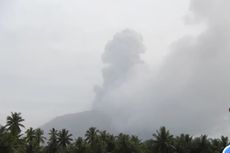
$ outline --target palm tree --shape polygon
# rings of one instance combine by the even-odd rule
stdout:
[[[210,153],[211,151],[211,145],[209,140],[208,139],[207,135],[201,135],[201,136],[194,139],[192,149],[192,153],[198,153],[196,152],[203,153]]]
[[[23,139],[20,139],[18,135],[16,136],[15,137],[12,133],[8,132],[8,131],[5,126],[0,126],[0,153],[12,153],[19,152],[17,153],[25,152],[25,144]]]
[[[40,146],[42,142],[43,144],[46,138],[44,136],[44,131],[39,128],[34,131],[35,133],[35,140],[36,152],[40,152],[41,148],[41,146]]]
[[[104,142],[106,142],[107,138],[109,135],[105,130],[103,131],[99,131],[100,137],[100,139]]]
[[[137,153],[138,151],[138,149],[139,145],[133,143],[133,141],[134,140],[135,141],[137,141],[135,140],[136,138],[130,138],[130,136],[125,134],[120,133],[117,137],[116,144],[115,153]],[[132,140],[130,139],[133,139],[133,140]]]
[[[132,135],[130,140],[133,141],[131,142],[137,145],[140,145],[141,144],[141,140],[137,137],[139,136],[136,136]]]
[[[69,134],[69,131],[65,129],[62,129],[58,134],[58,142],[61,147],[65,149],[67,146],[68,145],[70,144],[73,139],[71,138],[72,136],[72,134]]]
[[[26,135],[25,139],[27,146],[27,150],[26,148],[27,152],[28,153],[33,153],[35,149],[35,138],[36,138],[35,134],[35,130],[32,129],[34,128],[30,128],[28,129],[27,129],[25,133],[26,133]]]
[[[58,147],[58,142],[57,138],[58,132],[56,129],[52,128],[49,133],[48,148],[48,152],[51,153],[57,153]]]
[[[101,138],[100,140],[99,134],[99,130],[98,130],[94,127],[89,128],[86,132],[85,137],[86,144],[87,142],[89,145],[90,153],[103,153],[105,151],[105,147],[103,142]]]
[[[156,134],[153,134],[154,139],[153,142],[154,148],[156,152],[161,153],[171,153],[173,149],[174,151],[175,149],[175,147],[173,145],[173,134],[172,136],[168,130],[167,131],[165,127],[161,127],[159,131],[157,129]]]
[[[143,151],[145,151],[147,153],[151,153],[155,150],[154,149],[153,143],[154,145],[153,139],[148,139],[150,140],[145,140],[143,143],[143,149],[142,147]]]
[[[98,143],[100,143],[101,148],[100,149],[102,153],[107,152],[105,153],[110,152],[109,145],[109,135],[110,137],[109,132],[108,134],[106,130],[103,131],[99,131],[99,136],[98,141],[99,139]]]
[[[35,137],[36,145],[40,146],[41,143],[45,143],[44,142],[46,138],[44,136],[44,131],[39,128],[35,130]]]
[[[13,112],[15,113],[11,112],[11,116],[7,116],[7,122],[5,128],[6,126],[7,130],[9,130],[13,136],[18,137],[19,137],[20,131],[21,133],[21,128],[22,128],[26,127],[20,122],[22,122],[25,120],[21,117],[21,113]]]
[[[73,146],[73,148],[72,152],[77,153],[85,153],[86,151],[86,145],[83,139],[81,138],[83,137],[78,137],[78,138],[75,142]]]
[[[214,138],[216,139],[211,139],[211,147],[212,153],[218,153],[222,151],[221,147],[221,143],[220,139]]]
[[[85,135],[86,139],[85,139],[87,143],[91,145],[92,146],[94,146],[96,142],[98,136],[98,132],[99,132],[95,127],[91,127],[91,128],[88,129],[90,130],[87,130]]]
[[[106,151],[108,152],[112,152],[115,148],[115,137],[113,135],[109,134],[109,136],[108,136],[106,141],[107,145]]]
[[[192,138],[189,134],[181,134],[181,135],[176,137],[174,141],[174,144],[176,148],[177,152],[178,153],[189,153],[191,152]]]
[[[0,130],[0,152],[3,153],[9,153],[14,151],[15,150],[16,150],[13,143],[11,142],[15,140],[12,140],[12,135],[11,135],[6,131],[5,127],[2,127],[1,125]]]
[[[229,141],[228,137],[222,136],[221,136],[220,140],[221,146],[221,150],[223,150],[228,144],[229,146]]]

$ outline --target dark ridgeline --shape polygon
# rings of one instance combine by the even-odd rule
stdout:
[[[50,130],[47,137],[44,137],[44,132],[40,128],[34,129],[31,127],[26,130],[24,129],[22,133],[22,128],[26,128],[23,124],[24,119],[21,117],[21,113],[11,113],[11,116],[8,116],[5,126],[0,126],[0,153],[221,153],[223,150],[229,143],[228,137],[221,136],[220,138],[208,138],[207,135],[202,135],[198,137],[194,137],[188,134],[183,134],[176,136],[172,135],[165,127],[162,127],[154,133],[152,134],[152,138],[147,140],[140,140],[137,136],[121,133],[117,135],[114,135],[106,131],[101,131],[94,127],[89,128],[85,133],[84,137],[80,137],[74,138],[72,134],[66,129],[57,130],[53,128]]]

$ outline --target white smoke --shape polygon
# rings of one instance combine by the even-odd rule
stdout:
[[[230,98],[230,73],[229,69],[230,65],[230,45],[229,41],[230,33],[230,19],[227,17],[230,12],[230,1],[226,0],[191,0],[191,10],[196,22],[206,24],[206,30],[196,38],[187,36],[173,44],[172,51],[157,74],[153,73],[149,74],[145,69],[145,65],[140,62],[140,55],[144,50],[141,37],[133,31],[127,30],[115,35],[113,40],[108,43],[103,56],[104,63],[109,65],[103,71],[104,84],[97,90],[94,105],[94,109],[98,109],[104,111],[113,118],[114,126],[120,130],[133,132],[140,134],[152,132],[160,126],[166,126],[171,129],[176,133],[181,132],[186,132],[194,134],[206,133],[214,135],[223,134],[226,132],[227,126],[226,122],[229,122],[228,109]]]
[[[117,34],[116,34],[113,39],[107,43],[104,54],[102,56],[103,63],[107,65],[106,66],[103,70],[103,82],[104,80],[102,87],[95,86],[96,93],[96,97],[95,100],[94,105],[96,109],[100,109],[100,107],[103,107],[109,103],[107,98],[111,99],[109,95],[109,97],[107,96],[117,88],[120,88],[123,84],[129,80],[132,73],[133,73],[134,69],[138,64],[142,63],[140,56],[141,53],[144,53],[145,49],[143,44],[142,43],[142,38],[139,34],[132,30],[127,29]]]

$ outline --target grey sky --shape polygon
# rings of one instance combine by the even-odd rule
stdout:
[[[96,1],[84,0],[49,0],[31,1],[29,0],[13,1],[4,0],[0,2],[0,105],[0,123],[4,123],[6,116],[12,111],[21,111],[26,119],[26,126],[37,126],[42,124],[57,115],[61,115],[67,113],[83,111],[91,108],[92,103],[94,96],[94,85],[102,83],[102,75],[101,70],[103,66],[101,59],[106,43],[111,40],[114,34],[127,28],[133,29],[142,35],[146,51],[141,57],[152,69],[158,68],[164,57],[169,51],[169,45],[181,37],[188,34],[192,35],[196,35],[204,29],[198,25],[184,25],[184,18],[189,12],[189,0],[165,0],[161,1],[157,0],[100,0]]]

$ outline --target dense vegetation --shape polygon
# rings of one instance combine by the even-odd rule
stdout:
[[[228,137],[221,136],[220,138],[210,139],[205,135],[201,135],[200,137],[193,137],[188,134],[182,134],[179,136],[174,136],[163,126],[152,135],[152,139],[143,141],[136,136],[120,133],[119,135],[115,136],[105,131],[100,131],[93,127],[89,128],[86,132],[84,138],[80,137],[74,139],[67,129],[63,129],[59,131],[54,128],[50,130],[47,138],[45,138],[43,130],[30,128],[22,132],[22,128],[25,128],[23,124],[24,119],[22,118],[20,113],[11,113],[11,116],[7,116],[7,120],[5,125],[0,127],[0,153],[221,153],[225,146],[227,146],[229,143]]]

